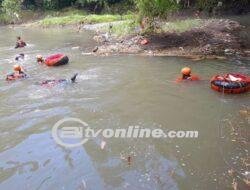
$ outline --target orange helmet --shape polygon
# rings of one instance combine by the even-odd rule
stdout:
[[[14,71],[21,71],[22,69],[20,65],[14,65],[13,67]]]
[[[191,73],[191,69],[188,67],[184,67],[183,69],[182,67],[181,73],[184,75],[190,75]]]

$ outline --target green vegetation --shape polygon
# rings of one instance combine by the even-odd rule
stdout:
[[[164,22],[159,26],[157,28],[156,33],[169,32],[173,32],[180,33],[192,30],[193,28],[202,26],[203,22],[201,19],[187,19],[185,20],[178,20],[171,22]],[[126,20],[112,25],[112,28],[110,28],[110,25],[104,25],[97,29],[100,31],[105,32],[109,32],[119,37],[137,33],[136,32],[136,28],[138,28],[138,24],[134,21],[130,20]]]
[[[187,19],[185,20],[181,20],[173,22],[166,23],[160,28],[165,32],[175,32],[180,33],[191,30],[192,29],[196,27],[198,27],[202,25],[202,20],[198,19]]]
[[[177,10],[178,8],[178,4],[176,0],[136,0],[139,13],[139,18],[138,20],[145,29],[146,31],[150,33],[154,31],[155,30],[154,23],[154,19],[157,18],[167,18],[167,16],[170,11]]]
[[[169,11],[176,10],[177,10],[178,6],[178,5],[177,1],[173,0],[136,0],[140,16],[143,17],[153,18],[158,17],[166,17]]]
[[[29,10],[33,11],[33,14],[40,13],[43,15],[51,15],[40,23],[46,25],[57,24],[61,25],[82,22],[92,23],[121,20],[118,15],[126,15],[132,13],[134,13],[138,16],[134,19],[145,25],[145,28],[153,29],[155,19],[166,19],[169,13],[171,13],[177,10],[187,9],[209,12],[210,16],[219,11],[228,10],[239,14],[250,10],[249,0],[0,0],[0,23],[19,23],[23,20],[26,20],[22,13]],[[63,13],[69,8],[71,11],[66,11],[66,14]],[[91,15],[86,18],[87,13]],[[55,16],[55,19],[50,17]],[[67,13],[71,12],[71,14]]]
[[[237,9],[239,12],[242,9],[249,7],[249,0],[197,0],[191,5],[193,5],[198,8],[204,10],[208,10],[208,11],[219,5],[223,8],[226,9]],[[221,6],[220,4],[221,2]]]
[[[40,21],[38,21],[38,24],[46,27],[50,26],[61,25],[74,24],[83,23],[88,24],[95,23],[110,22],[124,20],[132,19],[133,16],[131,15],[122,15],[124,16],[118,15],[111,15],[107,14],[103,15],[89,14],[90,15],[80,14],[74,14],[65,16],[52,17],[48,16]]]
[[[0,13],[0,25],[1,23],[5,24],[10,23],[10,19],[8,19],[6,15],[4,13]]]
[[[2,3],[2,10],[4,14],[4,17],[3,17],[5,21],[12,20],[14,22],[15,20],[19,20],[20,18],[19,19],[19,14],[21,10],[21,8],[22,0],[4,0]]]
[[[116,25],[113,26],[111,30],[111,34],[112,33],[118,36],[121,36],[133,34],[135,33],[135,29],[137,25],[134,21],[128,20],[126,21],[125,21]]]
[[[112,34],[117,36],[118,37],[127,36],[125,35],[135,34],[136,32],[136,27],[138,27],[136,22],[131,20],[127,20],[119,22],[118,22],[112,25],[112,27],[109,26],[111,25],[105,25],[98,28],[99,31],[106,32],[110,32]]]

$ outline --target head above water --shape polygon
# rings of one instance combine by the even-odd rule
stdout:
[[[36,56],[37,62],[43,62],[43,56],[42,55],[38,55]]]
[[[43,58],[42,55],[37,55],[36,58],[38,59],[42,59]]]
[[[192,75],[191,74],[191,69],[188,67],[184,67],[183,69],[182,67],[181,74],[188,76]]]
[[[14,65],[13,68],[14,71],[21,72],[22,70],[21,66],[19,65]]]

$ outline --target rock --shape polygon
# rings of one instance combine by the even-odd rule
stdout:
[[[93,37],[93,41],[94,40],[99,43],[101,43],[108,42],[108,38],[109,38],[107,34],[102,34],[100,35],[96,35]]]
[[[179,47],[180,50],[183,51],[184,51],[184,48],[183,47]]]
[[[75,50],[81,48],[78,46],[75,47],[70,48],[73,50]]]
[[[102,40],[101,36],[97,35],[96,34],[93,38],[93,40],[97,42],[101,42]]]
[[[236,52],[232,49],[225,49],[224,52],[226,55],[231,55],[235,53]]]
[[[202,48],[201,49],[202,52],[207,55],[209,54],[213,54],[214,52],[213,48],[212,48],[211,44],[208,44],[206,45]]]
[[[93,53],[89,52],[83,52],[80,54],[85,55],[91,55]]]
[[[97,45],[92,51],[95,52],[97,52],[99,48],[98,47]]]

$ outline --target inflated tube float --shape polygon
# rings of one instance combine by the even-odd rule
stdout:
[[[231,94],[237,94],[247,92],[250,90],[250,77],[245,75],[232,73],[228,73],[230,74],[221,75],[217,75],[211,78],[211,88],[216,91]]]
[[[62,54],[56,54],[51,56],[50,56],[46,58],[45,63],[47,66],[58,66],[67,64],[69,61],[69,59],[66,55]]]

